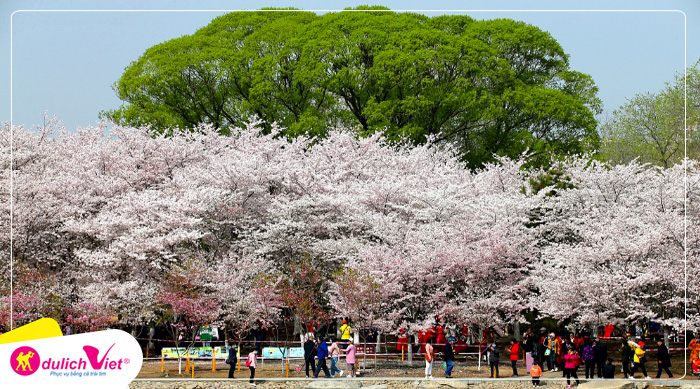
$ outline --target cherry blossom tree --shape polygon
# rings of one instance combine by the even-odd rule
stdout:
[[[427,327],[436,315],[453,317],[466,325],[497,326],[524,320],[523,313],[535,309],[542,315],[586,325],[610,319],[621,323],[657,316],[676,326],[683,324],[685,271],[688,275],[689,326],[700,326],[699,212],[700,174],[697,161],[664,169],[635,163],[612,166],[582,156],[554,162],[566,185],[533,184],[540,171],[525,169],[527,158],[502,158],[478,171],[467,170],[451,148],[432,142],[416,147],[386,143],[381,134],[359,139],[349,131],[333,130],[324,140],[278,137],[279,128],[262,135],[255,122],[224,137],[206,125],[193,132],[175,130],[153,137],[147,129],[104,125],[67,132],[54,120],[37,130],[4,127],[0,133],[0,149],[8,156],[12,139],[13,167],[3,158],[0,179],[0,241],[3,296],[9,296],[10,180],[12,176],[13,260],[15,271],[28,276],[14,280],[18,324],[38,316],[54,316],[60,321],[93,326],[143,326],[168,320],[174,329],[216,323],[245,328],[261,320],[273,327],[287,317],[299,324],[312,317],[348,316],[360,326],[388,331],[401,326],[414,333]],[[685,203],[689,222],[685,233]],[[688,247],[688,267],[683,258]],[[7,311],[6,298],[0,304]]]
[[[538,291],[532,297],[532,306],[543,314],[560,320],[569,319],[579,324],[630,323],[640,319],[657,317],[667,319],[682,317],[683,313],[679,298],[683,295],[683,285],[677,281],[683,278],[683,189],[682,168],[660,169],[633,162],[626,165],[609,166],[605,164],[578,159],[569,161],[561,166],[571,179],[572,189],[558,191],[555,196],[546,197],[541,207],[544,212],[539,230],[543,246],[540,260],[535,263],[531,281]]]

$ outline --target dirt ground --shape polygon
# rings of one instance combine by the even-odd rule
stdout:
[[[424,377],[424,362],[420,359],[414,359],[413,365],[409,365],[407,361],[366,358],[366,369],[360,369],[360,378],[385,377]],[[178,364],[176,360],[165,360],[164,372],[161,372],[161,362],[154,360],[145,361],[137,378],[161,378],[166,377],[175,378],[192,378],[192,373],[185,373],[186,360],[182,360],[182,374],[178,374]],[[257,362],[256,378],[275,377],[305,378],[305,372],[299,362],[290,363],[288,375],[286,369],[280,360],[274,361]],[[452,376],[456,378],[489,378],[490,372],[488,365],[482,365],[478,370],[477,361],[473,358],[467,359],[463,356],[458,356]],[[216,372],[212,371],[212,364],[210,360],[196,360],[194,378],[227,378],[229,367],[223,360],[216,360]],[[698,379],[690,375],[690,366],[684,362],[684,356],[681,351],[671,352],[672,360],[672,366],[671,370],[676,378],[683,376],[684,367],[688,365],[688,374],[686,379]],[[648,376],[655,377],[657,370],[655,353],[649,352],[648,357],[649,361],[646,365]],[[499,366],[500,377],[510,377],[512,373],[509,361],[503,361]],[[437,360],[432,373],[436,377],[444,376],[442,361]],[[242,362],[240,371],[236,370],[235,377],[240,378],[249,377],[249,371]],[[623,378],[618,355],[611,353],[618,371],[617,378]],[[545,372],[543,378],[562,378],[562,371],[557,372]],[[527,377],[523,363],[519,361],[518,365],[519,375]],[[582,365],[577,371],[580,379],[584,379],[584,369]],[[338,364],[342,370],[346,370],[346,365],[343,361]],[[641,370],[636,373],[636,378],[643,378]],[[302,368],[300,372],[295,372],[298,365]],[[358,366],[363,367],[361,358]],[[661,378],[667,378],[664,371]]]

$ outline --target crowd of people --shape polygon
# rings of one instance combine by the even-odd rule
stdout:
[[[649,332],[643,328],[630,328],[631,334],[624,332],[618,337],[620,365],[616,366],[606,344],[610,345],[617,328],[610,326],[601,328],[601,338],[596,339],[587,332],[570,332],[561,326],[552,332],[543,326],[537,333],[531,327],[522,335],[522,342],[512,338],[504,348],[512,371],[511,377],[519,377],[519,364],[522,359],[526,374],[531,375],[533,387],[539,386],[543,372],[561,372],[569,385],[580,383],[578,368],[583,366],[585,379],[614,378],[618,369],[626,379],[635,379],[639,372],[642,378],[651,379],[648,373],[647,343],[654,342],[658,347],[656,351],[656,378],[660,378],[664,371],[669,378],[673,378],[669,351],[658,331]],[[414,344],[403,328],[397,334],[396,350],[400,352],[417,352],[425,357],[425,379],[432,379],[434,364],[440,359],[444,360],[445,378],[451,378],[455,366],[456,354],[465,353],[468,345],[476,349],[489,365],[491,378],[500,378],[501,354],[497,340],[509,334],[496,332],[493,328],[484,328],[478,340],[467,326],[458,326],[447,318],[441,320],[437,316],[432,326],[416,334]],[[327,378],[356,376],[356,358],[355,331],[347,320],[328,320],[308,324],[303,343],[304,367],[307,378],[318,378],[322,371]],[[250,383],[255,385],[255,371],[265,337],[261,322],[248,332],[254,343],[254,348],[247,357],[244,365],[250,369]],[[691,364],[700,374],[700,334],[696,334],[689,344]],[[238,352],[235,343],[227,343],[229,354],[226,362],[230,364],[229,378],[234,378]],[[205,345],[219,337],[217,329],[206,326],[201,329],[199,340]],[[363,338],[369,343],[377,342],[377,331],[372,329],[364,331]],[[345,366],[341,366],[340,359],[345,357]],[[417,348],[408,347],[410,343]],[[609,338],[608,342],[600,341]]]
[[[534,388],[539,386],[539,380],[545,368],[551,372],[562,371],[562,377],[567,377],[567,384],[571,385],[571,378],[575,380],[575,386],[580,383],[577,371],[580,366],[584,366],[586,379],[615,378],[616,368],[605,344],[582,333],[569,333],[565,329],[557,334],[548,332],[543,326],[537,334],[529,328],[524,335],[521,343],[512,338],[506,350],[510,360],[514,377],[518,377],[517,363],[521,358],[521,347],[524,354],[525,369],[531,375]],[[650,379],[646,367],[648,360],[646,353],[646,344],[638,338],[623,337],[620,342],[621,366],[624,378],[635,379],[635,374],[640,370],[643,378]],[[661,338],[657,338],[657,364],[658,370],[655,378],[660,378],[664,370],[669,378],[673,378],[669,351]],[[498,346],[495,341],[490,341],[486,349],[486,357],[491,369],[491,377],[499,378],[498,366],[500,361]],[[700,338],[696,347],[700,350]]]

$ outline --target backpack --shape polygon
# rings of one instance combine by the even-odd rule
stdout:
[[[250,356],[246,361],[245,365],[246,367],[250,367],[252,362],[252,359],[251,361]]]

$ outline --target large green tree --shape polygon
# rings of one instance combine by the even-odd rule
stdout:
[[[667,84],[665,88],[658,92],[649,92],[636,95],[625,104],[614,111],[602,125],[600,129],[603,140],[601,149],[603,157],[615,163],[627,163],[636,158],[643,162],[669,167],[676,163],[680,163],[686,154],[686,144],[688,157],[693,158],[700,157],[700,134],[697,129],[700,124],[700,60],[684,74],[678,74],[673,82]]]
[[[297,10],[236,12],[221,16],[191,36],[185,36],[152,47],[128,67],[114,88],[125,104],[117,110],[103,112],[103,116],[130,125],[151,125],[156,132],[175,126],[192,127],[201,122],[211,123],[224,132],[257,116],[269,130],[274,122],[285,128],[285,135],[324,136],[329,128],[339,126],[350,127],[363,136],[382,130],[390,140],[423,143],[429,136],[456,146],[468,165],[476,168],[493,159],[493,154],[516,156],[529,149],[537,159],[548,160],[549,154],[578,152],[598,146],[595,115],[601,110],[596,88],[590,76],[571,70],[565,51],[549,34],[533,26],[507,19],[480,21],[461,15],[426,16],[410,13],[394,13],[380,7],[362,7],[357,9],[322,15]]]

